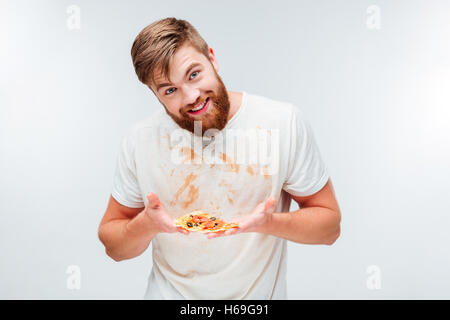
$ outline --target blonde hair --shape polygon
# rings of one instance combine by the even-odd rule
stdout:
[[[160,69],[164,77],[169,79],[169,63],[171,58],[182,45],[188,43],[209,59],[208,51],[209,47],[205,40],[201,37],[197,30],[187,21],[170,17],[154,22],[146,27],[139,33],[135,39],[131,49],[131,55],[136,74],[141,82],[147,85],[155,85],[155,70]]]

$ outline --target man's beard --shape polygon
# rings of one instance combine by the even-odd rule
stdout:
[[[207,91],[205,97],[200,97],[192,106],[192,108],[199,103],[206,100],[207,97],[210,97],[209,108],[202,118],[197,118],[191,117],[187,111],[181,111],[181,117],[172,114],[165,108],[168,115],[182,128],[194,133],[194,121],[196,122],[201,121],[202,129],[202,135],[209,129],[213,129],[222,130],[227,125],[230,106],[229,98],[224,84],[219,75],[216,72],[216,76],[218,83],[217,90],[217,94],[213,91]]]

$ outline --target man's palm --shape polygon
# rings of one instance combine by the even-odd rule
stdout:
[[[180,232],[184,234],[189,234],[189,231],[179,227],[175,227],[173,220],[170,215],[169,215],[160,201],[157,195],[153,193],[150,193],[147,195],[148,203],[145,209],[146,213],[151,220],[155,227],[157,228],[158,232],[169,233]]]

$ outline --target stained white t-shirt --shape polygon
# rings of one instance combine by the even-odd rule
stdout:
[[[122,205],[135,208],[144,207],[147,202],[146,195],[150,192],[156,193],[169,215],[175,218],[195,210],[203,210],[229,222],[250,214],[258,204],[273,196],[278,200],[276,212],[289,212],[291,200],[290,194],[298,196],[309,196],[321,190],[328,180],[327,168],[322,159],[311,128],[301,108],[290,103],[277,101],[264,97],[243,92],[241,106],[222,131],[216,134],[213,139],[204,139],[180,128],[166,113],[163,108],[132,128],[122,142],[113,185],[112,196]],[[191,232],[188,236],[178,233],[159,233],[151,240],[153,265],[144,299],[287,299],[286,288],[286,240],[273,236],[253,232],[209,239],[203,234]]]

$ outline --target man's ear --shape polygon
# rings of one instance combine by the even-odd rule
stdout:
[[[209,48],[209,57],[210,61],[214,68],[217,73],[218,73],[219,69],[218,63],[216,57],[215,57],[213,49],[210,46]]]

